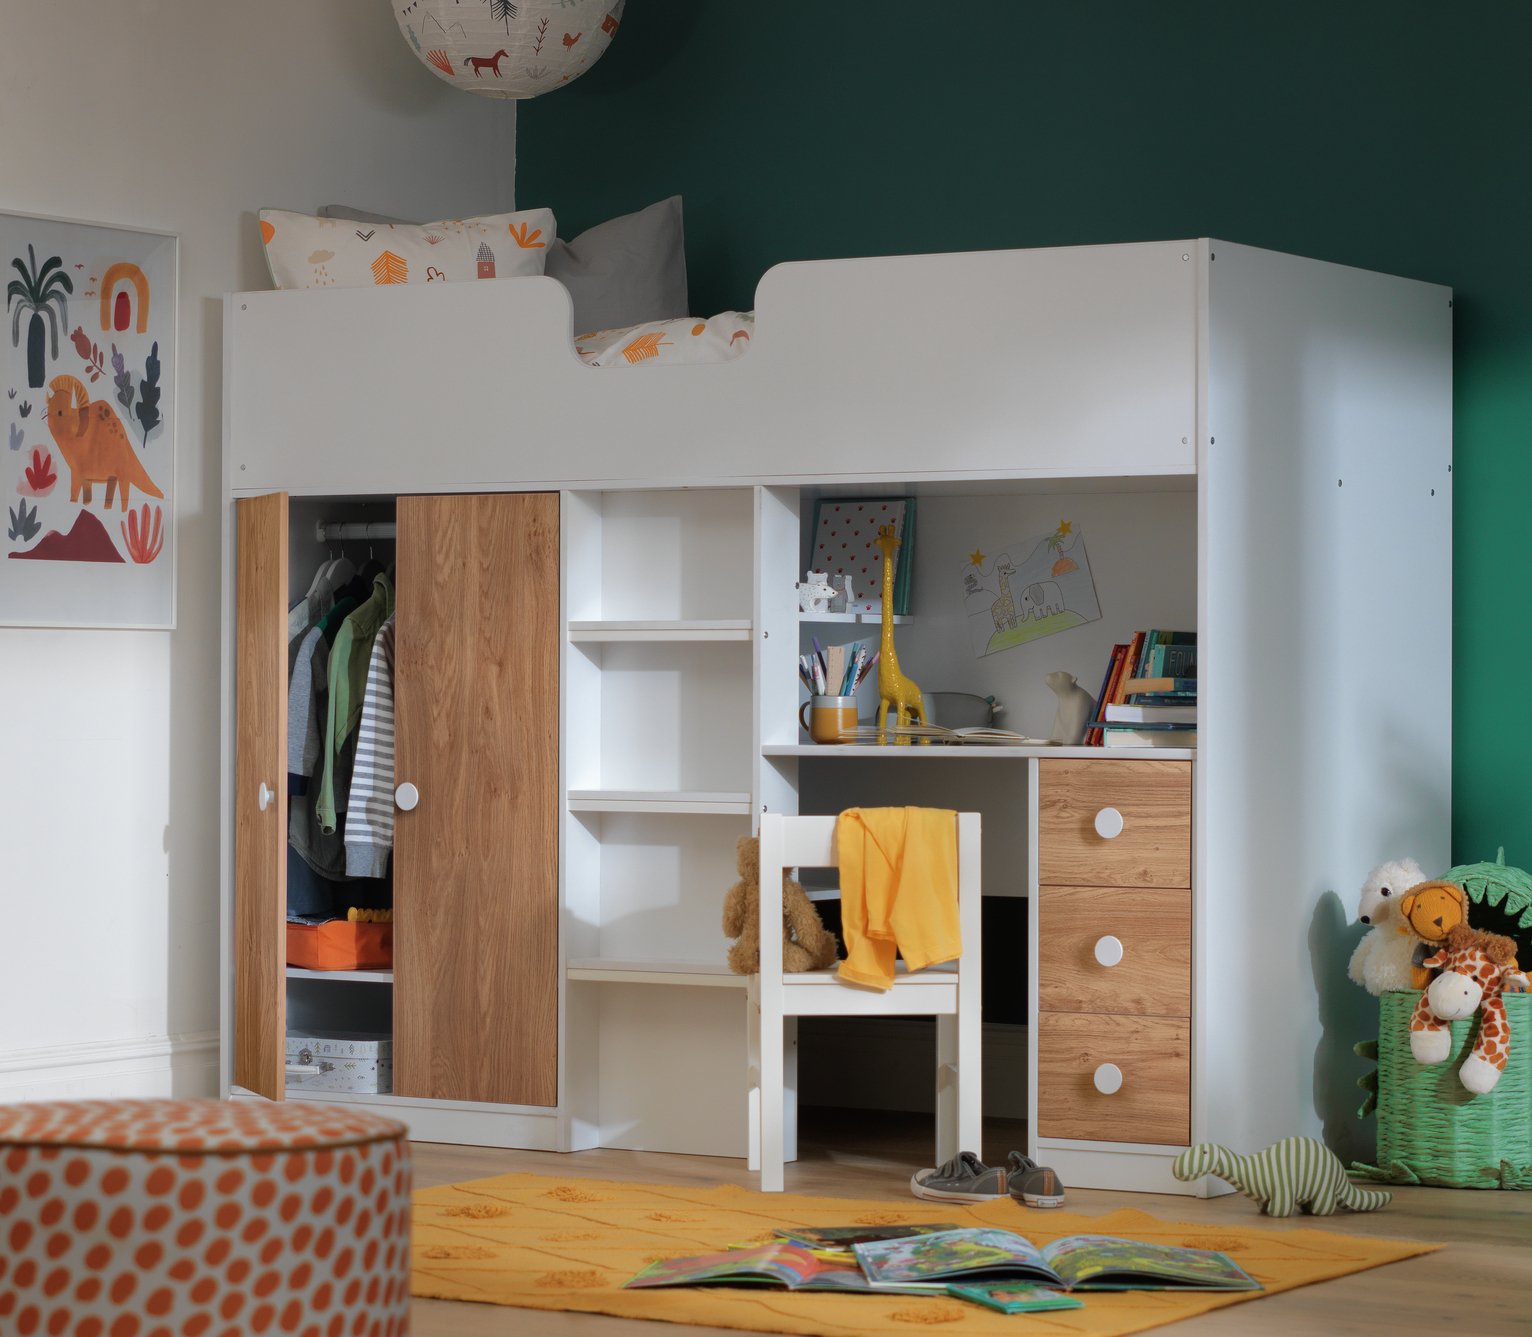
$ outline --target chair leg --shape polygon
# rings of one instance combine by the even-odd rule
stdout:
[[[784,1162],[792,1163],[798,1159],[797,1139],[798,1123],[798,1018],[792,1017],[785,1020],[784,1053],[784,1122],[783,1145]]]
[[[747,1049],[747,1167],[752,1172],[758,1172],[761,1164],[761,1092],[760,1081],[761,1063],[760,1044],[761,1024],[758,979],[753,977],[748,988],[746,1005]]]
[[[983,1124],[982,1091],[982,1030],[981,1015],[976,1009],[961,1010],[955,1020],[957,1047],[956,1079],[957,1093],[956,1099],[957,1139],[959,1149],[967,1148],[982,1156]]]
[[[781,1192],[784,1188],[784,1027],[781,1015],[768,1016],[763,1009],[760,1030],[760,1080],[759,1084],[760,1126],[760,1189],[764,1192]]]
[[[959,1119],[958,1018],[953,1015],[937,1015],[936,1020],[936,1090],[935,1094],[936,1126],[935,1164],[940,1166],[963,1149],[979,1150],[959,1141]]]

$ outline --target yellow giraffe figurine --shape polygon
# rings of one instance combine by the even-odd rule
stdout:
[[[892,524],[879,527],[876,543],[883,555],[881,629],[879,660],[879,688],[880,702],[878,718],[879,742],[887,742],[886,723],[890,705],[895,706],[895,726],[905,725],[913,719],[922,724],[927,722],[921,690],[916,683],[901,672],[894,645],[893,622],[895,553],[901,543]],[[906,736],[895,739],[898,743],[907,745],[911,740]]]

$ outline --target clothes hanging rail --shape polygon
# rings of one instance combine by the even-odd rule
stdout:
[[[395,522],[330,522],[316,522],[316,540],[321,543],[348,540],[395,540],[397,529]]]

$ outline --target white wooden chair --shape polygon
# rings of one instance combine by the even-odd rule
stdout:
[[[885,993],[837,982],[833,971],[783,973],[781,879],[783,870],[838,866],[835,816],[762,815],[760,826],[760,973],[750,978],[749,1169],[759,1170],[761,1191],[783,1191],[785,1159],[796,1159],[796,1018],[803,1016],[933,1015],[937,1018],[935,1165],[964,1150],[981,1151],[981,990],[980,815],[960,812],[957,821],[958,885],[962,954],[958,962],[906,974],[901,961],[893,987]]]

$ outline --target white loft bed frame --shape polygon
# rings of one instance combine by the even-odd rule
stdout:
[[[1284,1134],[1318,1131],[1315,1053],[1323,1042],[1310,941],[1326,891],[1349,903],[1366,868],[1398,852],[1446,867],[1450,825],[1451,292],[1442,287],[1206,240],[783,264],[761,280],[752,349],[730,364],[592,370],[574,356],[567,294],[546,278],[423,287],[235,294],[226,300],[225,609],[233,610],[232,499],[277,489],[308,496],[499,490],[902,483],[916,490],[1181,487],[1196,490],[1198,626],[1202,687],[1194,792],[1192,1137],[1254,1149]],[[1049,1152],[1064,1175],[1126,1188],[1165,1186],[1163,1149],[1101,1145],[1109,1173]],[[232,612],[225,614],[224,756],[232,758]],[[503,1141],[490,1106],[465,1112],[464,1140]],[[230,765],[224,768],[225,924],[232,890]],[[224,933],[225,1037],[231,1035],[229,933]],[[566,1103],[556,1144],[577,1144]]]

